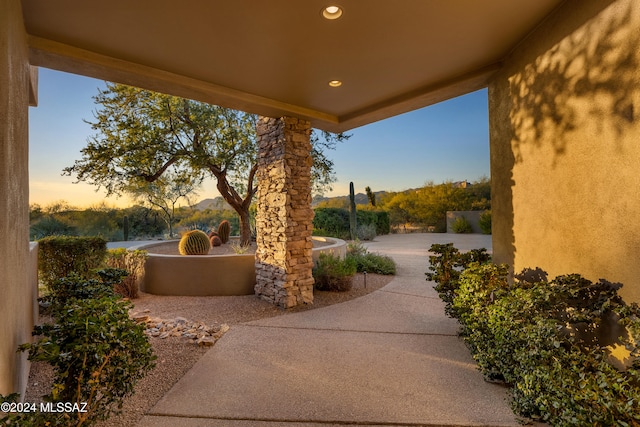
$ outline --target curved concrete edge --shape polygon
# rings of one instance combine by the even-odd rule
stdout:
[[[255,259],[254,254],[203,255],[197,256],[167,255],[148,253],[148,258],[145,264],[145,273],[141,286],[141,290],[147,293],[158,295],[203,296],[226,296],[253,295],[256,282]],[[313,236],[312,239],[326,244],[312,250],[312,257],[315,265],[321,253],[330,253],[343,258],[346,254],[346,242],[341,239]],[[147,250],[157,244],[166,243],[163,241],[147,242],[130,246],[128,250]]]
[[[208,296],[253,295],[256,281],[255,274],[255,258],[253,254],[243,255],[238,254],[223,256],[207,255],[201,256],[162,255],[149,253],[145,266],[145,276],[141,287],[144,292],[159,295]]]
[[[330,237],[312,236],[312,240],[319,242],[328,243],[328,245],[321,246],[316,248],[313,248],[312,255],[314,265],[315,265],[321,253],[326,253],[335,255],[343,259],[346,255],[347,243],[343,240],[336,238]]]

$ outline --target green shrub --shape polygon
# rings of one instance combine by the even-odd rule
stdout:
[[[128,273],[121,281],[115,284],[115,291],[122,296],[133,299],[138,297],[139,287],[144,275],[145,263],[148,257],[147,252],[143,250],[138,250],[130,251],[124,248],[108,249],[105,263],[108,267],[122,269]]]
[[[367,253],[363,255],[355,256],[348,255],[348,258],[353,258],[356,264],[357,271],[385,275],[396,275],[396,265],[394,260],[388,256],[374,253]]]
[[[315,214],[313,221],[314,231],[314,235],[322,235],[348,239],[350,234],[349,217],[349,211],[344,209],[334,208],[317,208],[314,210]]]
[[[472,227],[470,223],[464,216],[460,216],[453,222],[452,227],[453,232],[459,234],[467,234],[472,233]]]
[[[95,269],[100,267],[106,255],[106,241],[99,237],[51,236],[38,240],[38,262],[39,278],[48,288],[57,279],[68,276],[73,273],[85,278],[90,277]]]
[[[366,241],[373,240],[376,236],[376,229],[375,224],[362,224],[357,226],[357,230],[356,233],[358,240],[362,240]]]
[[[358,240],[353,240],[355,241],[348,242],[347,245],[346,252],[349,257],[349,255],[353,256],[364,255],[368,252],[367,251],[366,247]]]
[[[74,235],[78,234],[77,228],[65,222],[50,215],[47,215],[33,223],[30,227],[30,239],[35,240],[50,236],[55,236]]]
[[[492,234],[492,218],[490,209],[482,212],[479,218],[479,226],[482,231],[483,234]]]
[[[461,253],[451,242],[446,244],[433,244],[430,248],[430,252],[434,254],[429,257],[429,272],[426,273],[427,281],[436,281],[434,288],[445,303],[445,311],[449,316],[456,317],[455,313],[452,306],[456,291],[459,285],[458,280],[462,270],[474,262],[485,263],[490,261],[490,257],[485,248],[475,249],[465,253]]]
[[[319,236],[327,236],[350,240],[349,210],[338,208],[316,208],[313,222],[314,228],[314,235]],[[390,233],[390,221],[389,214],[384,211],[356,210],[357,226],[365,225],[370,226],[375,230],[375,235],[382,235]]]
[[[315,285],[316,289],[324,291],[333,291],[342,292],[350,290],[352,286],[353,277],[356,272],[356,266],[355,261],[351,258],[346,258],[343,260],[332,254],[321,253],[317,262],[313,270],[313,276],[315,280]]]
[[[384,211],[361,210],[357,210],[356,214],[357,220],[357,225],[374,225],[376,235],[382,235],[390,233],[390,220],[388,212]]]
[[[453,300],[448,313],[460,320],[462,336],[485,377],[491,380],[501,380],[511,386],[513,410],[519,415],[558,426],[581,425],[638,425],[640,418],[640,360],[635,358],[640,354],[640,310],[637,305],[626,305],[616,293],[620,286],[603,280],[593,283],[578,275],[559,276],[549,282],[540,270],[524,271],[511,283],[507,280],[508,266],[466,262],[452,245],[443,245],[436,250],[430,274],[435,280],[444,279],[447,287],[440,295]],[[611,357],[612,346],[628,350],[627,357],[634,362],[626,367]],[[461,275],[458,268],[465,268]]]
[[[363,272],[387,275],[396,275],[396,263],[391,257],[374,253],[369,253],[362,243],[357,240],[347,244],[347,258],[352,259],[356,264],[357,272],[363,273]]]
[[[153,367],[155,357],[142,327],[129,318],[130,302],[114,296],[112,282],[82,279],[78,275],[60,279],[55,292],[48,297],[51,303],[53,322],[34,327],[33,335],[40,336],[35,343],[20,345],[20,351],[29,351],[29,360],[48,362],[54,369],[53,389],[44,397],[47,402],[67,402],[81,406],[86,403],[86,412],[12,414],[1,421],[4,425],[27,426],[71,426],[90,425],[119,411],[125,398],[133,393],[135,384]]]

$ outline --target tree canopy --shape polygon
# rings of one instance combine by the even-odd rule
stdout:
[[[81,150],[82,158],[63,170],[64,175],[76,175],[77,179],[105,189],[108,195],[139,194],[140,189],[158,180],[169,171],[172,179],[195,186],[208,174],[216,179],[218,192],[239,215],[241,239],[245,244],[251,237],[249,209],[257,189],[256,175],[258,151],[255,132],[257,116],[239,111],[109,82],[105,90],[100,90],[93,100],[98,106],[93,121],[87,121],[96,133],[89,139],[86,147]],[[311,132],[314,191],[321,192],[334,182],[333,164],[323,152],[336,147],[337,142],[347,139],[348,135]]]

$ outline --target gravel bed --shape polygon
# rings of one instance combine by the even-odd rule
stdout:
[[[364,287],[364,276],[357,273],[352,290],[341,293],[314,291],[314,305],[296,307],[288,310],[281,309],[254,296],[210,297],[160,296],[142,293],[138,299],[133,300],[135,306],[131,313],[132,317],[142,314],[168,320],[181,317],[193,322],[204,323],[217,329],[226,324],[232,328],[236,324],[289,313],[310,310],[350,300],[370,293],[382,287],[391,281],[394,277],[370,274],[366,276],[367,288]],[[149,336],[149,340],[157,357],[156,366],[146,377],[137,384],[135,394],[125,401],[121,414],[96,424],[103,427],[134,426],[200,358],[211,347],[195,345],[193,340],[171,336],[163,338]],[[31,368],[25,402],[40,402],[42,396],[50,391],[53,372],[48,364],[41,362],[33,362]]]

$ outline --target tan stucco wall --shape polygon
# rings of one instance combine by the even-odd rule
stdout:
[[[636,0],[569,0],[518,46],[506,60],[503,68],[490,84],[489,97],[492,183],[493,246],[495,261],[511,263],[517,272],[526,267],[539,267],[547,271],[551,278],[559,274],[579,273],[592,280],[602,278],[623,283],[622,296],[629,301],[640,301],[640,92],[640,3]]]
[[[19,0],[3,0],[0,5],[0,232],[0,393],[23,392],[26,386],[27,364],[26,355],[16,353],[18,345],[30,340],[33,323],[33,289],[30,282],[28,218],[28,108],[30,97],[30,71],[27,56],[27,43]]]

